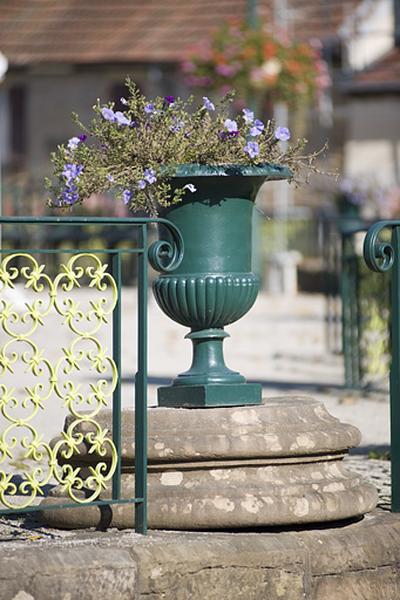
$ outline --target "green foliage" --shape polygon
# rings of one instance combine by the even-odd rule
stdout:
[[[129,90],[125,112],[114,112],[113,102],[103,106],[98,99],[94,108],[95,116],[89,125],[82,124],[77,115],[73,115],[74,122],[85,134],[79,138],[72,138],[67,145],[60,145],[51,158],[54,169],[55,181],[46,180],[50,192],[49,205],[67,208],[80,203],[92,195],[111,191],[134,211],[142,210],[155,215],[159,207],[179,202],[186,194],[190,194],[194,191],[187,188],[173,188],[170,181],[177,166],[181,164],[216,165],[257,165],[272,163],[288,167],[292,171],[294,180],[299,181],[298,175],[305,168],[307,172],[318,171],[313,162],[318,154],[304,155],[305,140],[298,140],[285,150],[277,137],[274,123],[270,121],[262,125],[262,132],[251,134],[253,123],[249,123],[243,114],[236,118],[237,131],[230,131],[230,106],[234,94],[227,94],[215,108],[206,98],[204,105],[194,109],[192,97],[187,100],[158,97],[151,102],[143,96],[129,78],[126,83]],[[248,143],[257,145],[257,151],[255,155],[245,149]]]
[[[375,273],[370,271],[365,264],[364,260],[359,258],[359,283],[360,323],[360,344],[362,372],[366,380],[382,377],[388,373],[390,366],[390,341],[389,334],[390,304],[390,293],[389,274]]]
[[[381,450],[377,449],[379,450],[373,450],[369,451],[368,456],[369,459],[380,460],[384,460],[389,461],[391,458],[391,454],[389,450]]]

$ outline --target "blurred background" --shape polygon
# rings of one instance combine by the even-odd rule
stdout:
[[[298,189],[285,183],[263,186],[257,203],[260,210],[255,268],[261,273],[265,293],[290,297],[307,293],[322,299],[324,348],[331,354],[344,354],[345,384],[351,389],[374,384],[385,376],[388,362],[387,335],[388,301],[382,281],[366,271],[361,258],[362,234],[374,219],[400,217],[400,0],[156,0],[0,0],[0,198],[2,215],[48,215],[43,177],[50,174],[49,153],[77,132],[71,120],[71,111],[78,112],[83,121],[89,120],[95,99],[112,100],[121,111],[120,99],[125,93],[124,79],[129,74],[145,95],[206,96],[215,99],[230,89],[238,89],[236,109],[253,106],[259,118],[275,118],[278,124],[309,140],[309,152],[329,144],[319,159],[320,170],[337,172],[338,177],[314,176],[310,184]],[[125,208],[106,196],[95,196],[78,211],[82,214],[124,216]],[[96,240],[96,247],[121,243],[117,230],[112,238]],[[87,244],[91,232],[84,229],[75,232],[76,243]],[[13,236],[3,235],[3,246],[18,246],[20,234]],[[66,233],[57,231],[58,238],[49,242],[62,249]]]

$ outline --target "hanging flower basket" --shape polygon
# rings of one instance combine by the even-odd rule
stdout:
[[[286,36],[277,36],[259,24],[257,28],[249,27],[246,23],[227,22],[215,32],[211,38],[190,49],[188,58],[182,65],[187,84],[194,88],[212,89],[224,93],[231,89],[237,90],[240,97],[247,98],[263,95],[274,102],[283,101],[294,107],[300,104],[310,104],[330,84],[330,80],[326,63],[321,58],[317,39],[313,44],[294,42]]]

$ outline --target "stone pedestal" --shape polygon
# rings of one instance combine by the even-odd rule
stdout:
[[[295,296],[298,290],[297,279],[297,269],[302,257],[300,253],[296,251],[281,251],[268,256],[266,272],[266,287],[269,293],[275,295]]]
[[[259,406],[200,409],[149,408],[149,527],[156,529],[206,530],[299,525],[337,521],[360,516],[374,508],[377,500],[375,488],[345,469],[342,460],[349,448],[358,445],[361,436],[355,427],[340,422],[329,414],[321,402],[301,397],[267,399]],[[44,512],[43,517],[49,525],[69,528],[95,526],[99,523],[99,509],[94,506]],[[123,411],[123,426],[122,488],[124,497],[134,497],[134,466],[133,411]],[[121,528],[131,528],[133,524],[133,507],[127,504],[112,507],[111,525]],[[69,461],[75,467],[89,468],[94,460],[93,455],[82,450]],[[111,427],[111,412],[105,411],[97,418],[102,427]],[[44,499],[45,504],[58,503],[60,497]],[[111,491],[106,489],[101,498],[109,498]],[[55,489],[52,496],[59,496],[60,490]]]

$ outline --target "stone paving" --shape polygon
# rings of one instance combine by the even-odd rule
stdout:
[[[383,509],[390,510],[391,494],[390,486],[391,466],[390,460],[369,459],[365,456],[349,456],[345,460],[349,469],[357,473],[365,478],[377,488],[379,496],[378,506]]]

